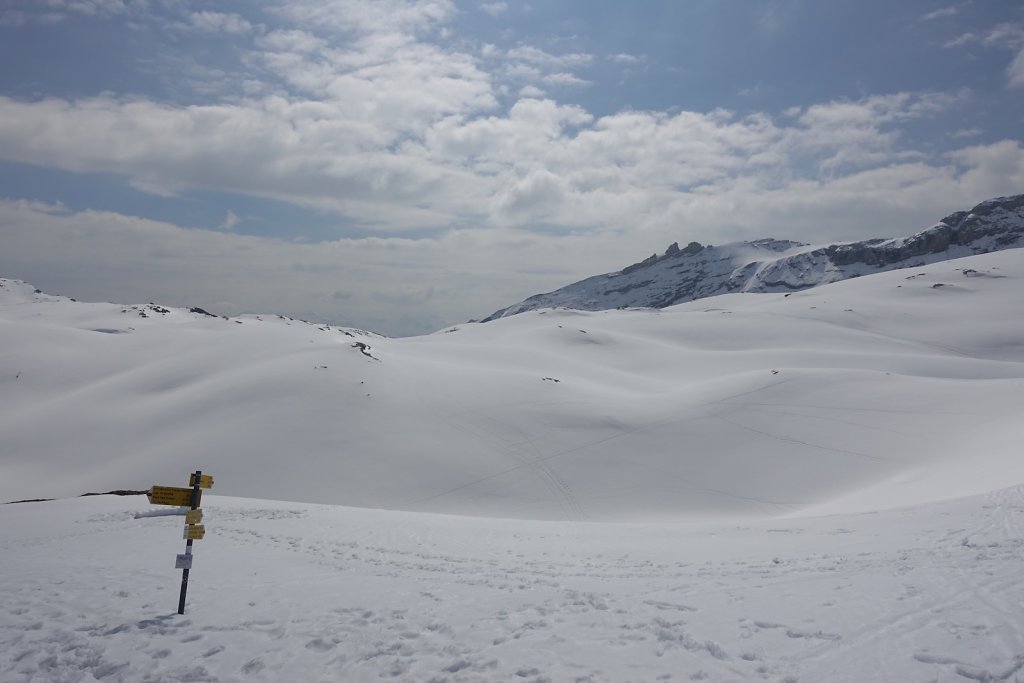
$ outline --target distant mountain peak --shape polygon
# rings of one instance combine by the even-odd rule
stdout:
[[[535,309],[560,307],[584,310],[643,307],[659,308],[724,293],[793,291],[869,274],[1005,249],[1024,246],[1024,194],[986,200],[970,210],[954,212],[927,229],[905,238],[881,238],[816,247],[790,240],[770,238],[713,246],[692,241],[682,248],[674,241],[662,255],[654,254],[617,272],[594,276],[548,293],[535,295],[483,318],[484,322]]]

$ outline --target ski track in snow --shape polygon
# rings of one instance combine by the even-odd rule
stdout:
[[[1024,487],[959,501],[877,513],[728,526],[638,525],[616,529],[580,523],[528,523],[450,518],[211,498],[205,540],[198,544],[186,615],[174,615],[179,575],[172,567],[179,521],[164,517],[135,520],[129,510],[147,507],[143,501],[85,499],[65,502],[54,514],[45,502],[0,508],[0,524],[25,527],[39,514],[49,519],[36,531],[0,542],[0,680],[12,683],[103,680],[131,682],[312,681],[714,681],[1015,680],[1024,662]],[[631,540],[615,546],[606,536]]]

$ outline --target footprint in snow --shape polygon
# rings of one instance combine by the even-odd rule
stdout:
[[[265,665],[259,657],[250,660],[245,664],[241,668],[242,673],[248,675],[252,675],[262,671]]]
[[[319,652],[325,652],[331,650],[337,645],[337,641],[329,641],[322,638],[316,638],[306,643],[305,647],[308,649]]]

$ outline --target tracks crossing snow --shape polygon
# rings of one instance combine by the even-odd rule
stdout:
[[[0,680],[13,683],[96,680],[130,682],[329,680],[364,681],[556,681],[569,680],[864,681],[866,661],[893,680],[1014,680],[1024,653],[1024,577],[1020,568],[1023,492],[1014,489],[984,497],[875,514],[771,522],[746,526],[530,524],[210,498],[210,535],[198,549],[193,604],[185,617],[172,614],[174,586],[168,546],[152,539],[173,536],[177,523],[166,518],[133,519],[124,501],[79,500],[31,535],[4,537],[0,559]],[[8,526],[25,522],[31,507],[3,508]],[[127,546],[135,551],[104,567],[104,555]]]

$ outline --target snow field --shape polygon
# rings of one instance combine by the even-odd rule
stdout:
[[[196,466],[215,476],[217,489],[204,495],[206,539],[196,542],[186,615],[176,615],[182,518],[135,516],[152,508],[143,497],[92,497],[0,506],[0,679],[3,683],[333,681],[529,682],[730,681],[815,682],[1024,680],[1024,462],[1018,454],[1024,435],[1024,250],[1007,251],[871,276],[797,293],[716,297],[658,311],[540,311],[409,339],[387,339],[358,331],[268,316],[223,319],[180,309],[71,302],[7,280],[0,287],[0,500],[77,495],[85,491],[183,484]]]
[[[63,496],[171,481],[198,466],[217,475],[224,494],[393,509],[522,518],[630,521],[733,517],[866,510],[977,493],[1024,481],[1024,465],[1007,454],[1024,435],[1019,406],[1024,404],[1024,250],[1011,250],[879,274],[791,294],[737,294],[696,301],[660,311],[540,311],[409,339],[388,339],[356,331],[269,316],[223,319],[181,309],[72,302],[8,280],[0,290],[0,452],[6,476],[0,479],[0,500]]]
[[[730,524],[601,524],[465,518],[209,496],[205,502],[207,537],[196,544],[186,615],[175,614],[181,572],[173,569],[174,554],[181,551],[181,517],[133,518],[135,512],[151,509],[143,497],[98,497],[0,507],[0,679],[6,682],[365,681],[863,681],[868,680],[1013,681],[1024,671],[1024,583],[1019,555],[1024,545],[1024,487],[1015,487],[979,496],[880,512]]]

